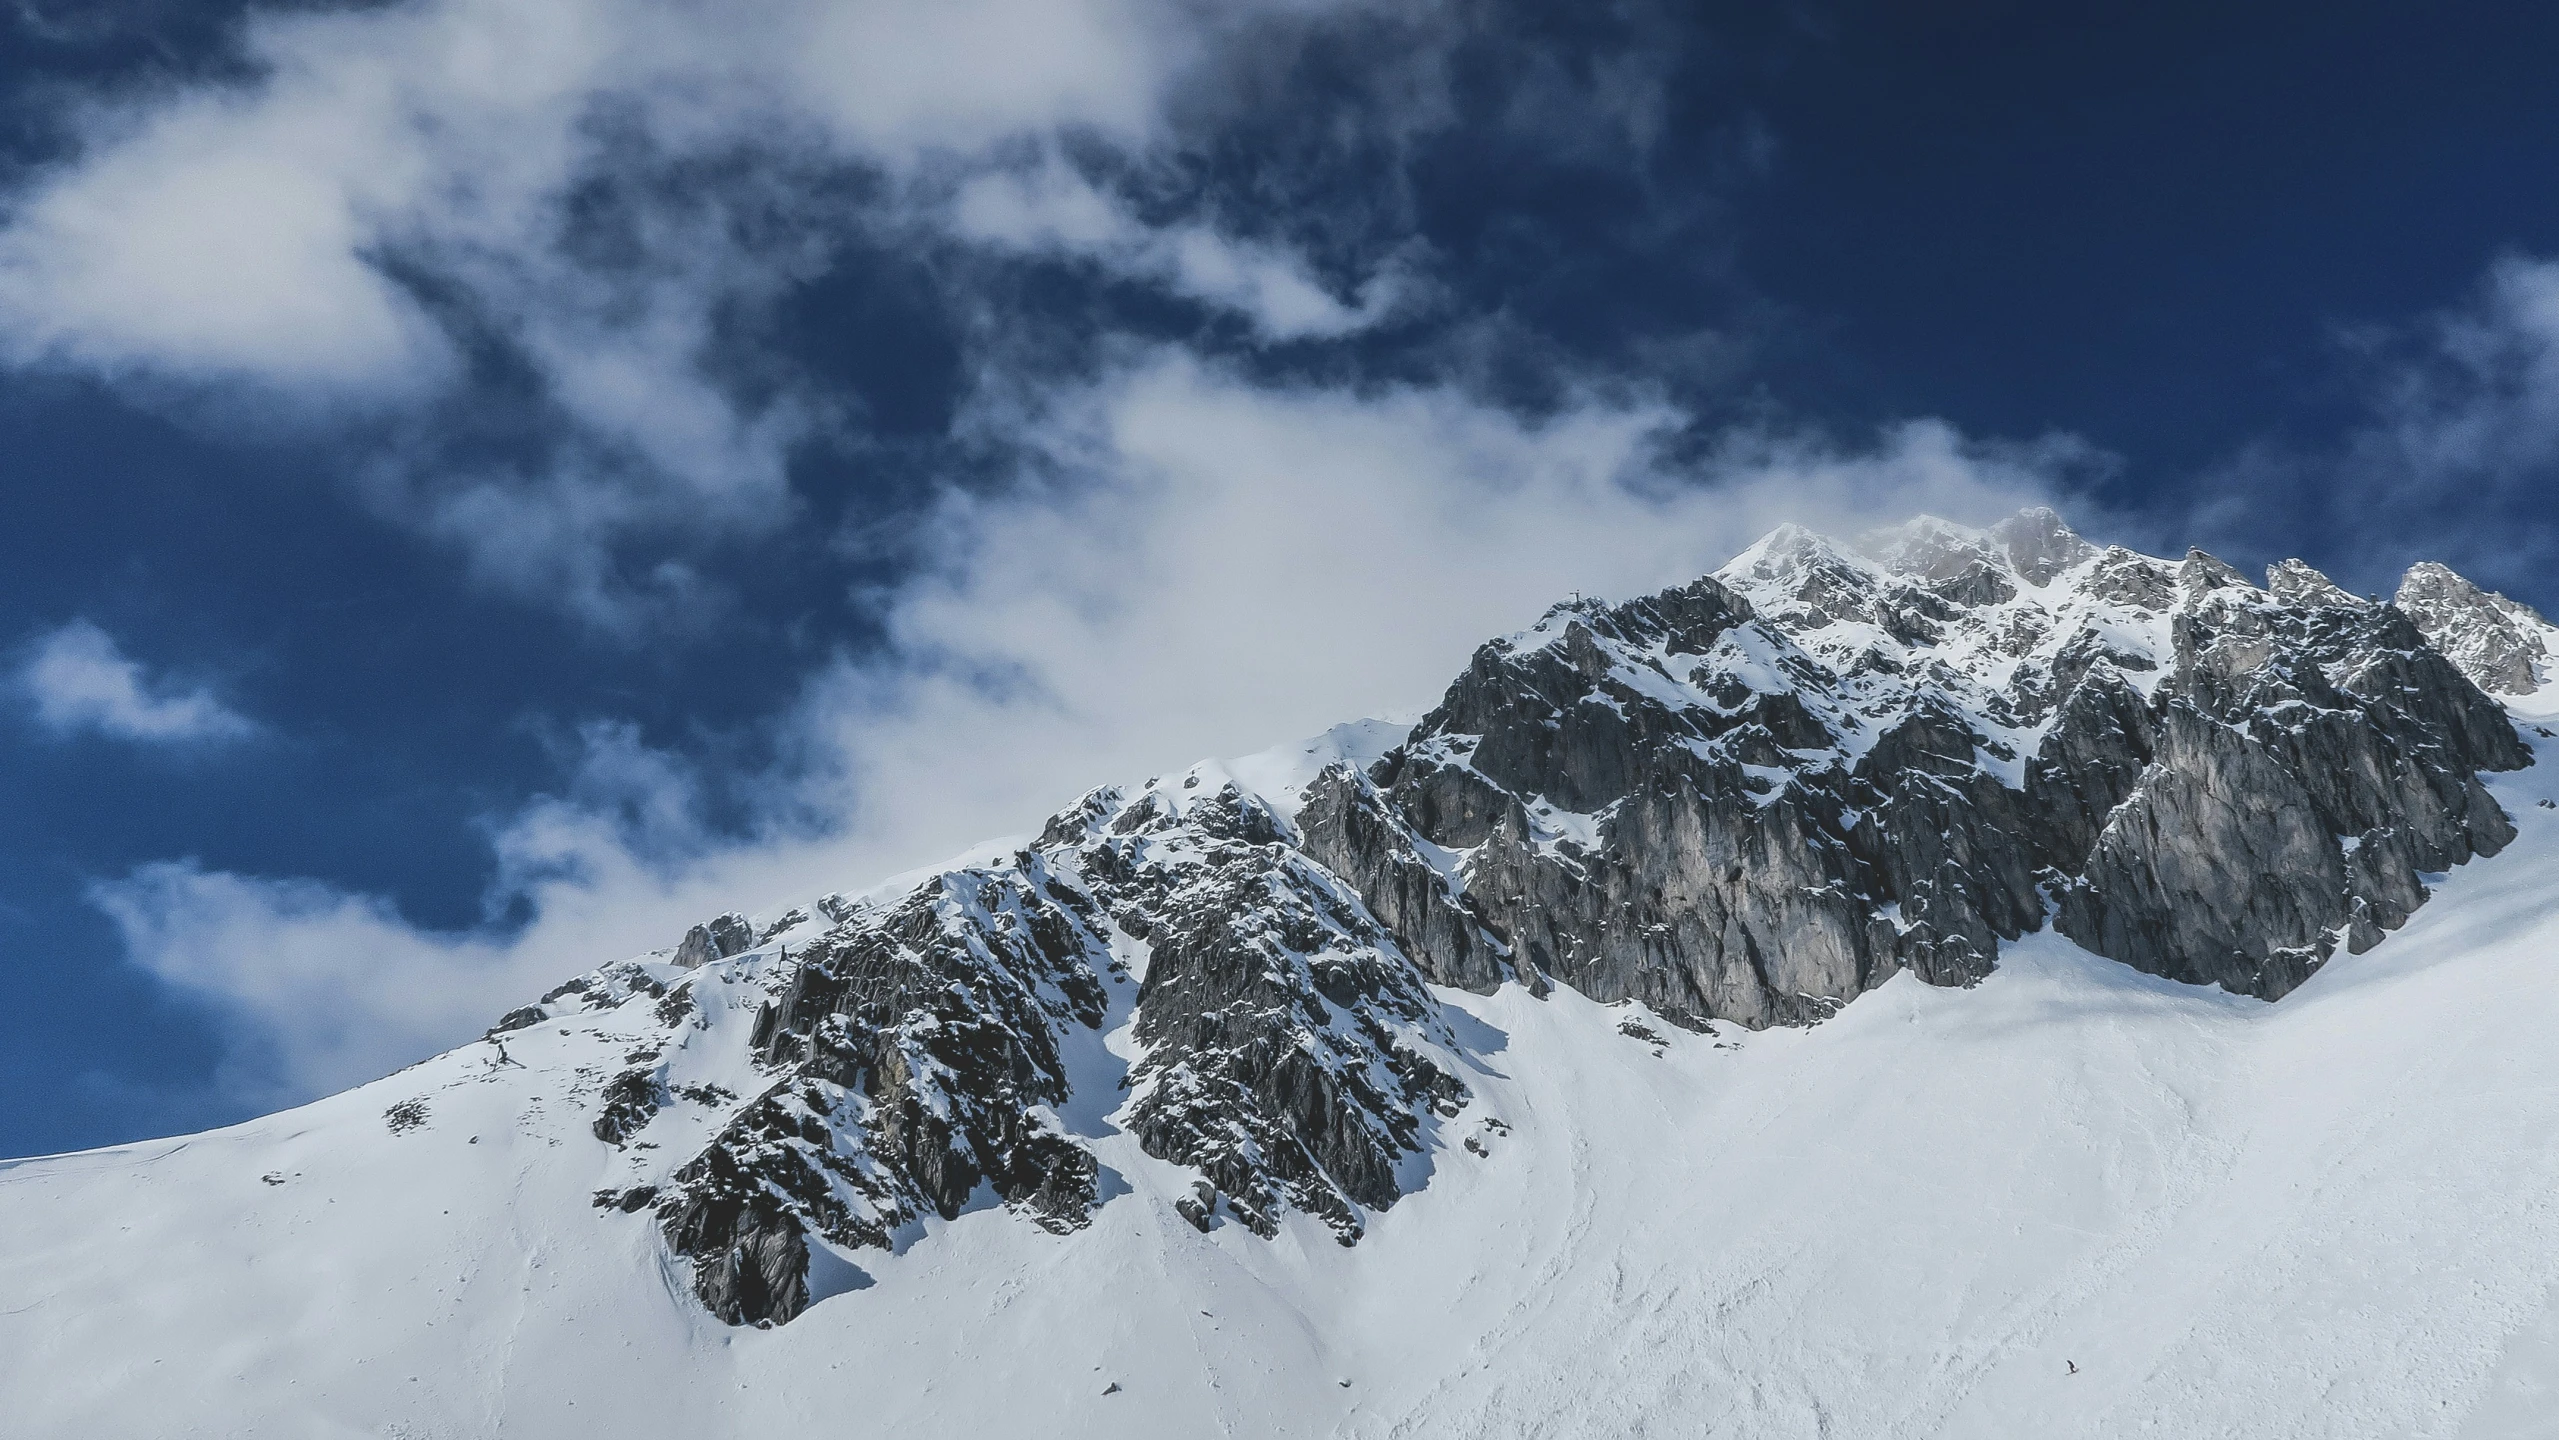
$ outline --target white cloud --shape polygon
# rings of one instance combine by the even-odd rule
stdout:
[[[148,676],[140,664],[126,656],[112,636],[86,620],[75,620],[38,639],[16,677],[42,725],[59,735],[94,732],[122,740],[165,744],[223,742],[254,734],[256,726],[203,687],[181,687]]]
[[[772,52],[782,64],[789,90],[853,144],[905,160],[928,151],[980,149],[1025,132],[1081,126],[1129,143],[1142,143],[1160,122],[1161,89],[1214,42],[1218,21],[1197,7],[1145,0],[892,0],[868,4],[789,4]],[[1225,24],[1241,23],[1263,8],[1249,5],[1228,8]]]
[[[1308,21],[1362,0],[1274,0],[1210,7],[1179,0],[608,0],[408,0],[376,9],[252,14],[240,41],[250,78],[137,89],[77,112],[74,157],[24,183],[0,212],[0,362],[98,372],[230,424],[246,410],[308,424],[415,419],[362,490],[386,515],[457,547],[482,581],[629,632],[670,608],[621,577],[630,549],[650,575],[720,540],[770,533],[792,513],[785,463],[794,446],[841,413],[842,400],[786,378],[779,394],[744,400],[711,360],[723,314],[754,313],[821,266],[831,244],[867,227],[939,244],[1001,237],[949,231],[943,198],[960,177],[1028,164],[1061,136],[1139,156],[1168,140],[1167,97],[1259,24]],[[1244,312],[1273,337],[1336,334],[1366,322],[1392,299],[1390,279],[1344,301],[1282,248],[1228,238],[1199,216],[1148,228],[1118,213],[1109,253],[1133,278]],[[449,463],[426,439],[490,345],[519,359],[560,432],[557,456],[522,474]]]
[[[313,881],[270,881],[204,870],[190,861],[148,865],[118,881],[93,887],[90,898],[120,927],[127,948],[164,982],[213,999],[236,1024],[219,1082],[240,1102],[267,1107],[293,1103],[376,1077],[397,1065],[447,1046],[494,1018],[481,1012],[493,990],[521,993],[539,977],[527,958],[510,967],[503,946],[429,936],[406,925],[380,900],[345,894]]]
[[[149,864],[90,887],[89,899],[117,925],[128,954],[158,979],[209,1004],[224,1021],[229,1046],[217,1080],[235,1102],[273,1108],[357,1084],[477,1034],[504,1011],[531,1000],[569,973],[662,943],[704,900],[685,896],[685,863],[698,863],[703,840],[693,776],[669,757],[646,750],[626,728],[599,724],[582,732],[580,758],[566,793],[533,801],[493,835],[498,877],[487,898],[492,908],[520,904],[534,918],[511,936],[493,924],[479,931],[440,932],[411,925],[389,901],[300,878],[268,878],[207,870],[193,860]]]
[[[695,920],[862,885],[995,836],[1027,830],[1092,784],[1145,777],[1205,755],[1244,753],[1362,715],[1426,707],[1484,637],[1522,626],[1569,590],[1626,597],[1702,573],[1784,518],[1851,532],[1916,509],[1981,520],[2052,496],[2055,477],[2085,460],[2073,447],[1983,448],[1936,423],[1910,424],[1853,447],[1807,438],[1737,433],[1707,462],[1672,465],[1660,443],[1684,417],[1646,396],[1592,394],[1550,419],[1528,421],[1449,389],[1268,389],[1174,354],[1023,412],[977,419],[1036,439],[1045,461],[1001,494],[951,498],[908,542],[916,564],[882,602],[890,647],[825,666],[775,729],[793,763],[761,781],[765,830],[742,839],[703,828],[698,775],[616,730],[589,731],[577,783],[502,826],[494,910],[530,914],[521,931],[436,936],[408,927],[384,902],[283,882],[155,866],[98,891],[141,965],[221,1006],[277,1095],[310,1095],[458,1041],[566,974],[673,941]]]
[[[2446,559],[2493,583],[2538,585],[2559,561],[2559,530],[2549,514],[2549,498],[2559,481],[2559,262],[2510,256],[2494,265],[2471,303],[2431,318],[2414,331],[2419,353],[2388,372],[2376,398],[2376,421],[2353,441],[2343,472],[2350,482],[2331,497],[2358,508],[2369,548],[2425,546],[2424,558]]]
[[[2415,472],[2449,479],[2468,474],[2505,474],[2549,463],[2559,452],[2559,262],[2510,256],[2493,265],[2471,305],[2431,318],[2419,331],[2433,354],[2396,376],[2384,395],[2381,434]]]
[[[532,266],[548,280],[571,186],[609,171],[624,128],[679,154],[716,153],[760,134],[910,170],[936,154],[970,155],[1011,136],[1077,126],[1136,144],[1149,135],[1163,87],[1205,41],[1182,7],[1146,0],[885,0],[849,5],[783,0],[707,5],[671,0],[557,0],[533,7],[496,0],[412,0],[374,11],[254,15],[242,46],[257,79],[142,92],[92,112],[82,154],[17,198],[0,252],[0,292],[20,355],[50,351],[106,369],[139,364],[186,374],[235,371],[282,382],[363,389],[432,383],[439,340],[383,263],[411,246],[492,272]]]
[[[887,807],[921,820],[967,785],[955,808],[981,826],[1012,796],[1041,792],[1044,805],[1100,779],[1289,739],[1355,715],[1427,705],[1482,638],[1523,625],[1564,593],[1636,594],[1702,574],[1784,517],[1859,529],[1874,512],[2004,513],[2042,489],[2035,469],[1969,449],[1945,426],[1912,425],[1853,455],[1811,442],[1736,436],[1724,457],[1692,474],[1671,471],[1656,448],[1683,417],[1645,396],[1591,397],[1550,420],[1530,422],[1451,389],[1264,389],[1175,355],[1056,402],[1046,417],[1013,423],[1042,436],[1057,473],[994,504],[955,502],[889,615],[896,660],[842,673],[839,749],[877,760],[857,794],[875,809],[906,774],[929,775],[931,790]],[[1051,756],[1001,739],[1026,724],[1073,748]],[[963,676],[1001,676],[998,687],[963,686]]]

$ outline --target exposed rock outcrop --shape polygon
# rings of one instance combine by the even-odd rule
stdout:
[[[1144,1052],[1120,1082],[1131,1092],[1117,1120],[1151,1156],[1192,1168],[1239,1223],[1268,1236],[1290,1208],[1319,1217],[1347,1244],[1401,1194],[1400,1170],[1440,1111],[1453,1112],[1466,1091],[1438,1059],[1453,1047],[1423,980],[1348,886],[1294,849],[1286,822],[1230,783],[1204,789],[1193,775],[1191,788],[1100,792],[1054,820],[1038,845],[1003,863],[944,872],[888,906],[859,910],[794,948],[783,982],[759,1015],[750,1042],[771,1083],[663,1187],[655,1204],[671,1248],[693,1260],[696,1295],[732,1323],[788,1320],[803,1305],[812,1244],[879,1249],[926,1215],[952,1219],[983,1195],[1061,1234],[1083,1226],[1100,1193],[1100,1168],[1085,1140],[1060,1120],[1075,1086],[1066,1051],[1095,1052],[1118,989]],[[618,1141],[648,1119],[637,1078],[608,1085],[597,1135]]]
[[[1268,1236],[1284,1206],[1317,1216],[1347,1245],[1364,1232],[1363,1213],[1395,1204],[1403,1160],[1421,1151],[1434,1116],[1454,1114],[1467,1092],[1444,1062],[1455,1046],[1420,975],[1355,890],[1297,848],[1285,820],[1227,779],[1195,773],[1122,804],[1071,853],[1097,901],[1142,935],[1144,976],[1134,1001],[1134,1034],[1145,1050],[1130,1073],[1131,1097],[1120,1118],[1149,1154],[1197,1169],[1242,1225]]]
[[[1335,781],[1318,787],[1304,817],[1309,851],[1336,864],[1434,980],[1479,989],[1503,977],[1501,959],[1604,1000],[1641,999],[1670,1017],[1760,1025],[1811,1021],[1904,967],[1939,985],[1979,980],[2006,942],[2056,916],[2073,939],[2137,967],[2271,998],[2289,991],[2341,944],[2364,949],[2424,899],[2417,874],[2498,850],[2512,832],[2476,776],[2527,762],[2504,714],[2394,608],[2356,600],[2299,561],[2274,567],[2265,591],[2200,550],[2175,563],[2087,545],[2044,510],[1981,533],[1930,520],[1868,537],[1862,554],[1783,528],[1712,579],[1623,606],[1561,606],[1527,634],[1489,645],[1374,777],[1373,800]]]
[[[2485,591],[2441,564],[2426,561],[2407,570],[2393,603],[2409,616],[2430,643],[2483,689],[2495,694],[2522,695],[2538,689],[2550,654],[2551,626],[2533,609],[2497,593]]]
[[[757,942],[755,931],[746,916],[729,912],[694,927],[683,937],[674,954],[674,963],[680,967],[691,968],[743,953]]]
[[[1108,950],[1090,927],[1090,904],[1056,882],[1034,857],[1017,867],[958,870],[936,877],[891,907],[858,913],[800,951],[779,994],[763,1008],[751,1040],[773,1083],[734,1118],[705,1151],[676,1172],[658,1206],[671,1246],[694,1259],[703,1302],[730,1320],[790,1319],[798,1290],[742,1277],[741,1264],[805,1260],[810,1233],[843,1248],[887,1247],[895,1230],[929,1213],[954,1218],[980,1188],[1051,1229],[1080,1227],[1095,1200],[1096,1162],[1052,1118],[1071,1088],[1059,1047],[1066,1027],[1098,1027],[1107,1003],[1092,957]]]

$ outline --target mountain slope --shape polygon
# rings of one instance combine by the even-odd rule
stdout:
[[[1347,727],[1314,744],[1090,796],[1042,833],[871,895],[835,896],[760,926],[723,916],[673,950],[583,976],[480,1042],[345,1095],[219,1133],[1,1168],[0,1379],[32,1433],[787,1434],[854,1429],[1142,1434],[2525,1434],[2559,1368],[2559,1154],[2547,1145],[2559,824],[2550,767],[2520,768],[2559,696],[2540,684],[2495,709],[2444,655],[2501,668],[2548,629],[2485,596],[2409,612],[2355,601],[2283,566],[2263,592],[2215,569],[2097,551],[2037,515],[1988,535],[1920,524],[1852,549],[1781,531],[1711,581],[1628,607],[1569,607],[1485,653],[1418,728]],[[2115,831],[2170,836],[2180,753],[2136,739],[2181,704],[2228,750],[2196,795],[2239,798],[2216,855],[2270,833],[2336,868],[2229,924],[2215,989],[2156,978],[2071,944],[2071,895],[2174,869]],[[2030,804],[2045,757],[2114,790],[2104,807]],[[2305,775],[2305,735],[2368,762]]]

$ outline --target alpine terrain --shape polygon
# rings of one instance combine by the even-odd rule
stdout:
[[[2526,1436],[2559,1426],[2559,767],[2559,628],[2435,564],[2415,567],[2392,599],[2353,595],[2297,560],[2252,579],[2202,551],[2167,560],[2090,544],[2038,509],[1982,532],[1927,518],[1846,543],[1783,527],[1707,578],[1622,604],[1580,599],[1481,649],[1417,724],[1361,721],[1268,753],[1091,791],[1028,834],[884,884],[706,920],[662,949],[563,980],[460,1048],[335,1098],[211,1134],[0,1164],[0,1390],[11,1435],[570,1436]]]

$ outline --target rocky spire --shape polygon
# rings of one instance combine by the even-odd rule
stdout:
[[[2336,585],[2326,575],[2296,557],[2279,562],[2267,568],[2267,589],[2279,599],[2291,604],[2315,607],[2359,608],[2367,603]]]
[[[2097,553],[2094,547],[2071,530],[2055,510],[2039,506],[2024,509],[1993,527],[1989,534],[2003,547],[2014,569],[2032,584],[2042,585]]]
[[[2432,644],[2482,688],[2494,694],[2529,694],[2540,687],[2554,629],[2535,610],[2500,594],[2484,590],[2440,563],[2422,562],[2407,570],[2394,600]]]

